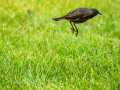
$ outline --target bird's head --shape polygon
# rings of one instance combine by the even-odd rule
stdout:
[[[102,15],[97,9],[93,8],[91,8],[91,9],[95,15],[99,14]]]

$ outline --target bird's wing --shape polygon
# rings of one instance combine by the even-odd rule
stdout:
[[[78,8],[70,12],[66,15],[66,19],[78,19],[76,18],[82,19],[89,18],[93,13],[90,9],[86,8]]]

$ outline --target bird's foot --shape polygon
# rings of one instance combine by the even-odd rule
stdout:
[[[78,29],[76,32],[76,38],[78,34]]]
[[[72,34],[74,34],[74,30],[75,32],[74,28],[70,28],[72,29]]]

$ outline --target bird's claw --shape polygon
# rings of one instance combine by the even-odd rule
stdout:
[[[78,34],[78,29],[76,32],[76,38]]]
[[[71,28],[72,30],[73,35],[75,30],[74,29],[74,28]]]

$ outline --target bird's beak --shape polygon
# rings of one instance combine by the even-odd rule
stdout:
[[[103,14],[99,13],[97,13],[101,15]]]

